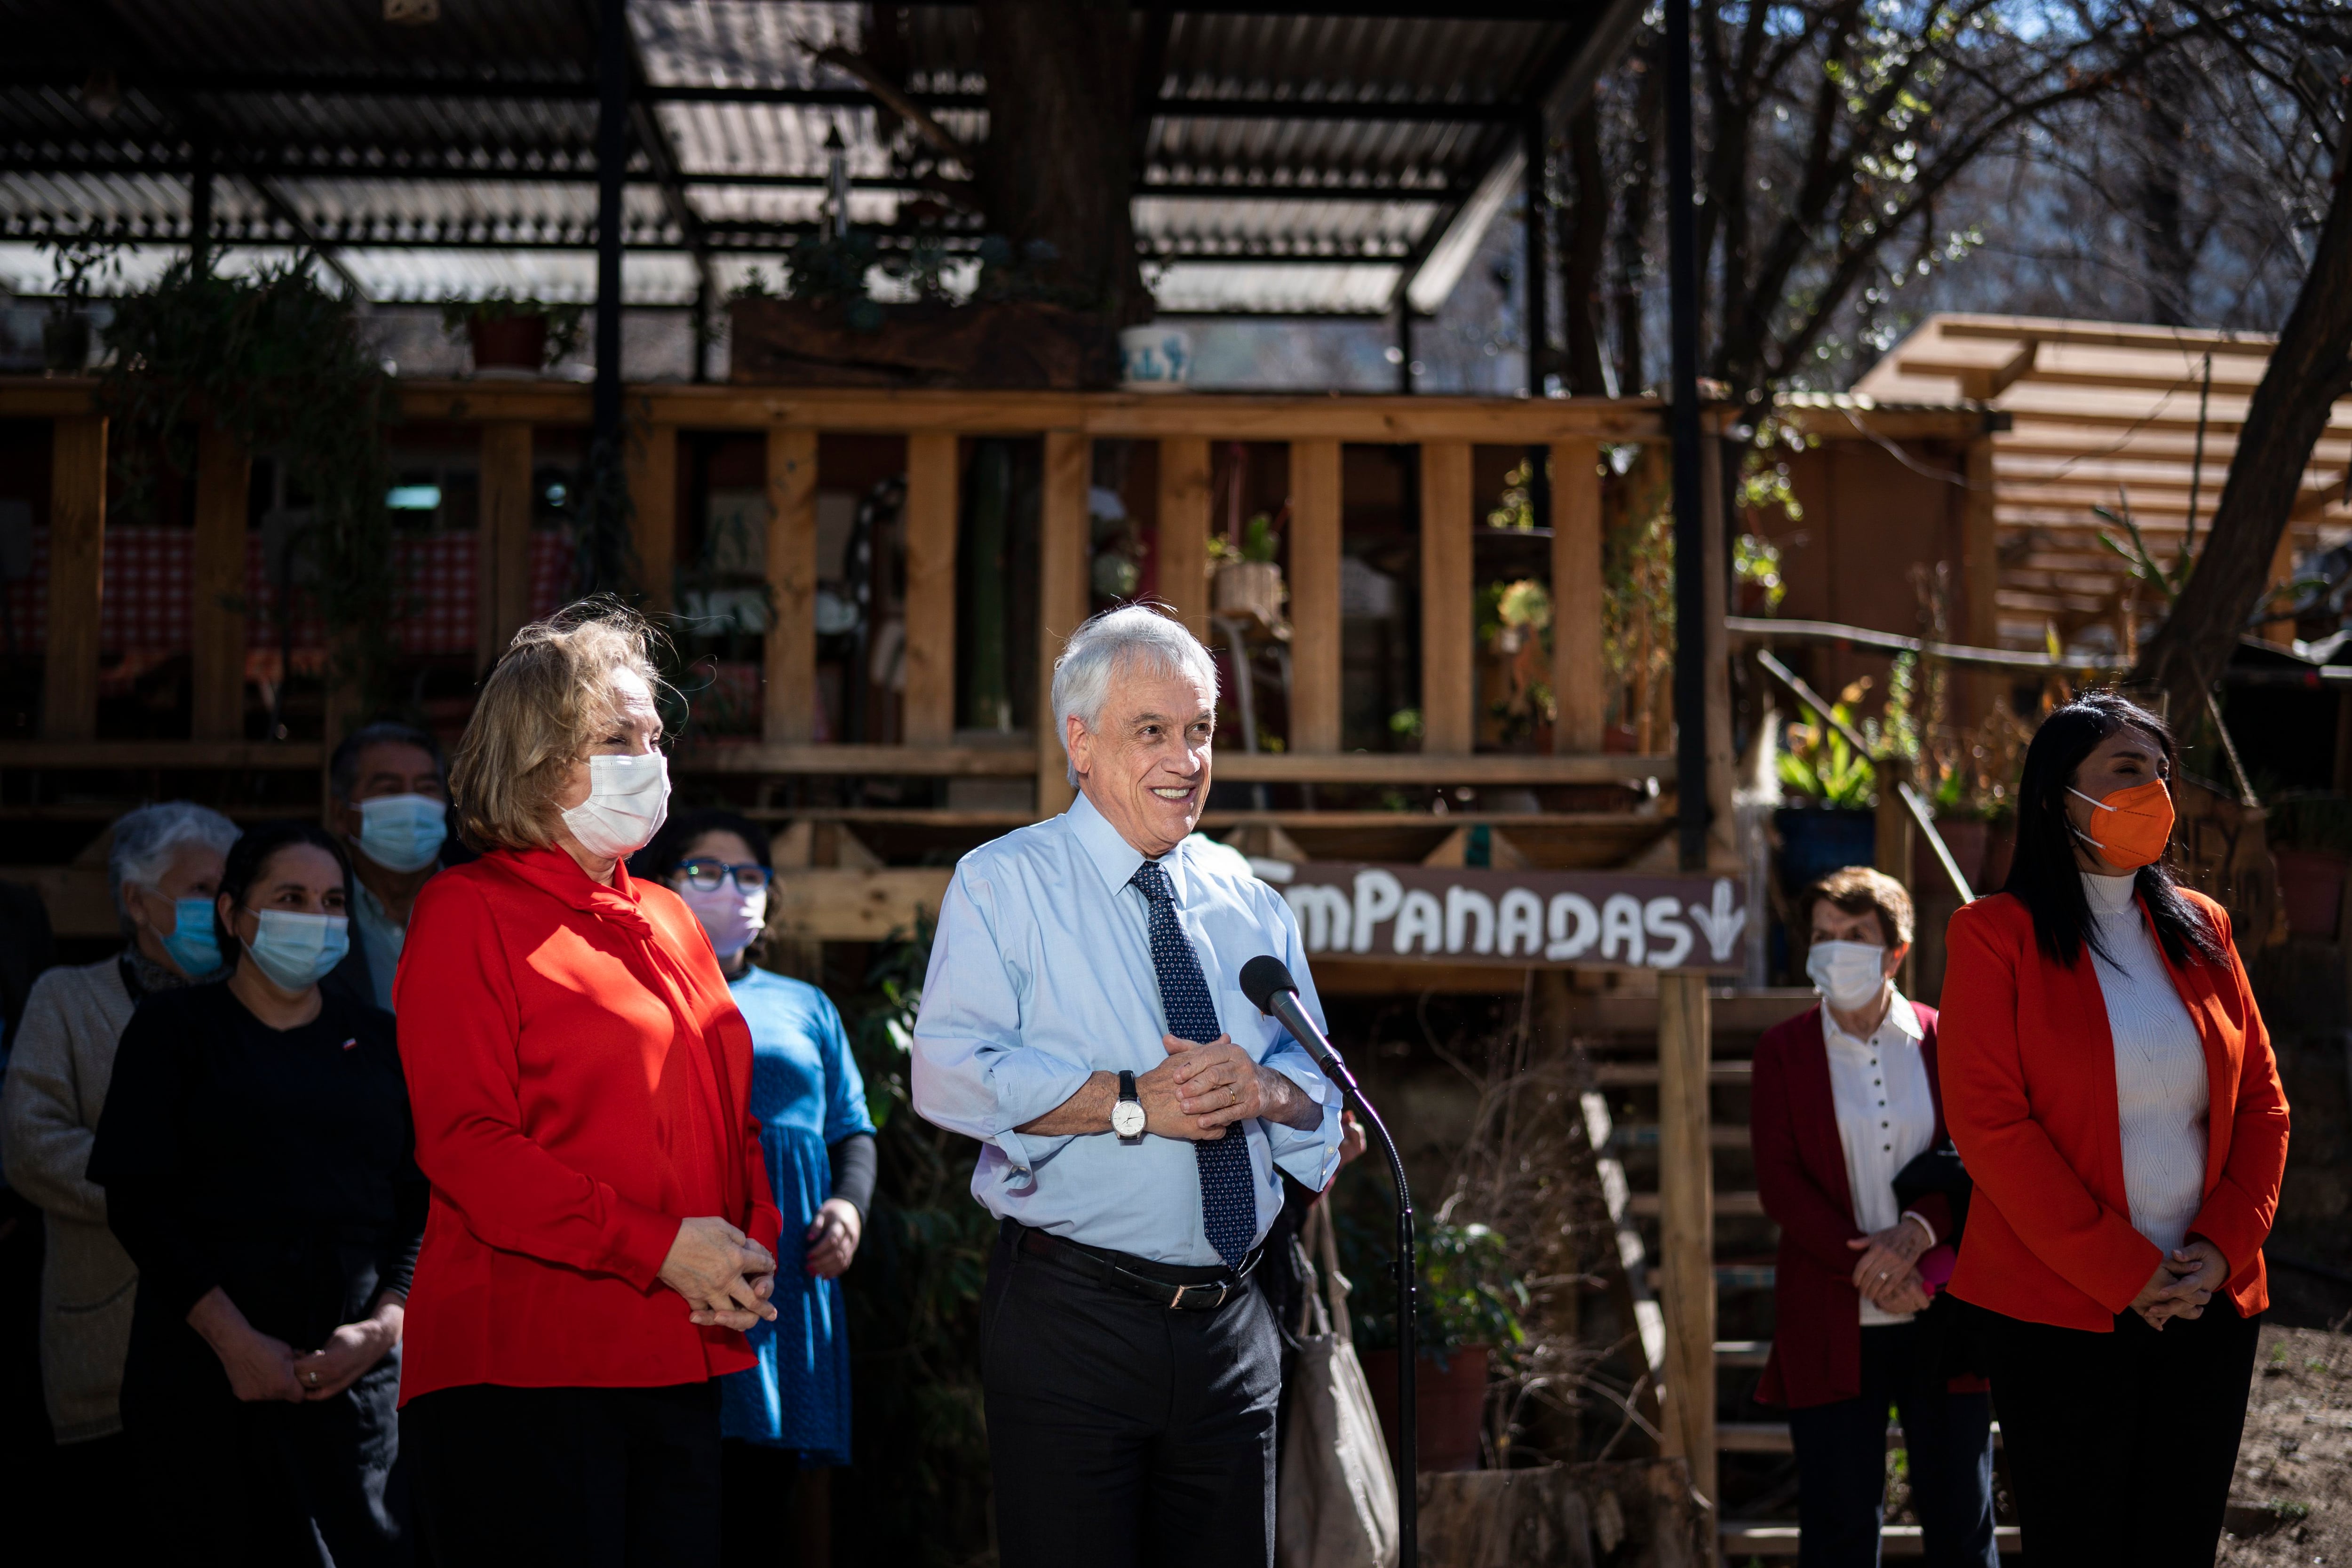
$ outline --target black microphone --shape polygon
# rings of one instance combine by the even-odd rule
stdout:
[[[1369,1137],[1385,1154],[1391,1173],[1398,1210],[1394,1280],[1397,1300],[1399,1450],[1397,1474],[1401,1568],[1415,1568],[1417,1562],[1416,1277],[1412,1209],[1404,1170],[1397,1145],[1341,1058],[1301,1005],[1296,983],[1284,963],[1270,954],[1248,960],[1240,972],[1239,984],[1245,997],[1263,1013],[1276,1019],[1307,1048],[1366,1124]]]

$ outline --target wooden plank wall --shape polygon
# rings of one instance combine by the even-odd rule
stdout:
[[[1055,430],[1045,434],[1041,514],[1036,810],[1040,817],[1056,815],[1069,805],[1074,794],[1066,783],[1066,760],[1051,698],[1054,666],[1066,638],[1086,617],[1090,596],[1087,571],[1089,534],[1088,493],[1091,478],[1091,439],[1077,430]]]
[[[908,437],[905,563],[905,686],[901,739],[908,745],[940,745],[952,742],[956,705],[956,605],[959,502],[959,439],[954,434],[928,432]]]
[[[531,425],[519,421],[493,421],[481,426],[480,449],[477,652],[478,673],[493,667],[530,616],[530,532],[533,504],[532,488],[533,437]]]
[[[1597,752],[1602,749],[1605,709],[1601,452],[1598,442],[1573,439],[1553,445],[1550,457],[1552,520],[1553,680],[1557,710],[1553,750],[1561,755]]]
[[[817,434],[813,429],[789,426],[773,429],[768,437],[765,565],[772,616],[764,641],[763,740],[771,745],[805,744],[814,740],[817,708],[815,640]]]
[[[1156,553],[1159,593],[1194,637],[1204,640],[1210,636],[1207,546],[1212,515],[1210,443],[1203,437],[1171,437],[1159,442],[1159,479]]]
[[[673,609],[677,557],[677,426],[658,423],[643,428],[642,438],[628,441],[625,467],[632,508],[632,539],[644,591],[644,605],[651,614],[666,614]]]
[[[244,660],[247,629],[241,604],[246,586],[247,546],[251,458],[233,435],[210,425],[200,432],[197,455],[192,583],[192,737],[200,742],[241,740],[244,732]]]
[[[1475,713],[1472,535],[1473,473],[1471,444],[1461,441],[1431,441],[1422,445],[1420,484],[1423,752],[1433,754],[1467,754],[1474,749]]]
[[[1342,660],[1340,584],[1343,510],[1341,444],[1335,440],[1305,440],[1291,444],[1290,607],[1294,689],[1290,700],[1290,750],[1303,753],[1333,753],[1339,750],[1341,733]]]
[[[1717,1505],[1714,1247],[1709,1084],[1710,1017],[1706,975],[1690,971],[1661,974],[1658,1031],[1661,1235],[1661,1297],[1665,1327],[1665,1454],[1688,1460],[1694,1489],[1711,1510]]]
[[[107,473],[107,422],[102,416],[73,416],[56,418],[53,432],[51,501],[42,735],[46,740],[89,740],[95,736]]]

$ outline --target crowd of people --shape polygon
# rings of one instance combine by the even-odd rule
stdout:
[[[792,1553],[778,1521],[823,1517],[825,1473],[850,1457],[849,1355],[842,1289],[876,1192],[876,1133],[842,1018],[824,993],[755,964],[775,875],[766,834],[728,811],[671,813],[650,628],[629,612],[590,604],[524,628],[488,678],[453,759],[419,729],[371,724],[335,750],[328,824],[235,822],[186,801],[141,807],[113,824],[106,867],[125,945],[100,963],[42,973],[6,1042],[0,1169],[43,1219],[39,1362],[59,1489],[87,1560],[216,1563],[652,1564]],[[2176,751],[2159,718],[2097,695],[2051,714],[2025,760],[2017,856],[2004,889],[1953,920],[1942,1013],[1897,990],[1915,917],[1900,883],[1857,867],[1816,883],[1794,905],[1820,1004],[1764,1037],[1753,1074],[1757,1180],[1780,1234],[1777,1332],[1759,1397],[1790,1410],[1806,1565],[1878,1561],[1888,1412],[1899,1413],[1929,1562],[1993,1568],[1995,1414],[2029,1550],[2046,1562],[2210,1563],[2242,1426],[2288,1129],[2275,1064],[2223,910],[2165,872]],[[911,1050],[915,1110],[982,1144],[972,1194],[998,1221],[980,1346],[1002,1563],[1156,1563],[1171,1539],[1202,1563],[1272,1564],[1286,1370],[1306,1321],[1294,1233],[1362,1139],[1316,1062],[1233,987],[1243,961],[1273,952],[1321,1018],[1297,927],[1280,897],[1195,829],[1209,788],[1217,677],[1205,649],[1171,619],[1136,606],[1099,616],[1071,637],[1052,691],[1076,802],[965,858],[943,904]]]

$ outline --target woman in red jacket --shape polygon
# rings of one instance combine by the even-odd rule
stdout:
[[[1798,898],[1794,921],[1810,933],[1807,973],[1822,994],[1822,1005],[1766,1032],[1755,1052],[1750,1128],[1760,1196],[1781,1232],[1776,1271],[1775,1336],[1758,1398],[1787,1406],[1799,1469],[1801,1568],[1874,1568],[1879,1562],[1889,1406],[1899,1409],[1927,1562],[1941,1568],[1996,1568],[1989,1404],[1981,1380],[1947,1377],[1939,1336],[1918,1319],[1950,1258],[1951,1207],[1941,1193],[1924,1194],[1906,1208],[1895,1192],[1897,1173],[1946,1138],[1936,1085],[1937,1013],[1906,1000],[1892,983],[1913,938],[1913,904],[1899,882],[1859,866],[1832,873]]]
[[[452,782],[458,826],[482,858],[437,876],[420,895],[394,984],[400,1043],[415,1116],[417,1163],[431,1183],[430,1215],[407,1310],[402,1434],[424,1560],[439,1564],[713,1563],[719,1552],[719,1376],[755,1364],[742,1333],[770,1308],[778,1223],[750,1109],[752,1043],[698,921],[669,889],[632,879],[623,863],[662,823],[669,793],[646,624],[619,606],[592,602],[522,630],[489,677],[456,755]]]
[[[2269,1040],[2221,907],[2176,885],[2161,866],[2173,822],[2174,742],[2162,721],[2116,696],[2099,693],[2062,707],[2045,720],[2029,748],[2018,796],[2018,849],[2003,891],[1963,909],[1950,922],[1940,1069],[1948,1124],[1975,1187],[1952,1291],[1986,1310],[1993,1392],[2028,1552],[2037,1563],[2211,1563],[2223,1519],[2266,1293],[2262,1247],[2276,1212],[2289,1121]]]

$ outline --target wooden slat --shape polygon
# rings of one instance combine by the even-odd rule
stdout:
[[[1210,447],[1205,437],[1184,437],[1161,439],[1159,445],[1159,478],[1156,550],[1158,595],[1172,608],[1193,637],[1205,640],[1210,636],[1207,545],[1212,516]]]
[[[53,427],[47,639],[41,734],[48,740],[88,740],[95,734],[107,471],[107,421],[100,416],[58,417]]]
[[[242,603],[246,582],[250,455],[228,431],[209,425],[200,433],[197,456],[192,582],[192,735],[198,741],[237,740],[244,734],[244,660],[247,629]]]
[[[680,749],[671,766],[680,773],[772,774],[793,776],[1026,777],[1035,771],[1034,753],[1010,748],[789,742],[753,744],[726,744]]]
[[[769,931],[788,939],[845,942],[872,942],[914,931],[919,920],[936,921],[940,904],[953,873],[951,868],[848,869],[820,868],[794,871],[777,879]]]
[[[515,420],[484,423],[480,435],[477,656],[478,673],[493,667],[530,616],[530,531],[533,505],[532,485],[533,437],[531,426]]]
[[[1689,1461],[1695,1490],[1713,1508],[1719,1502],[1716,1483],[1715,1283],[1713,1269],[1713,1173],[1710,1150],[1709,1023],[1706,978],[1693,972],[1661,974],[1658,1045],[1661,1298],[1665,1324],[1666,1450]]]
[[[1054,665],[1066,639],[1086,618],[1088,604],[1088,491],[1091,476],[1091,438],[1075,430],[1050,430],[1045,435],[1043,494],[1041,510],[1036,779],[1036,808],[1041,817],[1059,814],[1074,796],[1066,780],[1066,759],[1051,697]]]
[[[908,437],[905,558],[906,641],[903,737],[909,745],[944,744],[952,740],[956,702],[956,607],[959,442],[952,433],[924,433]]]
[[[35,768],[87,770],[307,771],[319,769],[325,759],[325,748],[315,742],[134,741],[43,740],[27,742],[0,742],[0,768]]]
[[[764,637],[763,751],[805,746],[814,737],[818,699],[815,677],[815,631],[817,434],[811,428],[794,426],[771,430],[767,443],[767,521],[764,561],[772,618]]]
[[[1336,440],[1295,441],[1290,447],[1291,516],[1289,547],[1293,666],[1288,745],[1293,753],[1331,753],[1339,750],[1342,703],[1340,577],[1343,528],[1342,446]]]
[[[1672,781],[1675,770],[1673,757],[1620,754],[1573,756],[1510,753],[1355,752],[1335,754],[1247,753],[1220,750],[1215,763],[1217,777],[1227,782],[1406,784],[1421,783],[1473,785],[1543,784],[1622,781],[1635,782],[1653,777]]]
[[[1472,451],[1468,442],[1430,441],[1421,447],[1420,486],[1423,752],[1429,754],[1468,753],[1473,748],[1475,720],[1472,565]]]
[[[1553,749],[1563,754],[1592,753],[1601,751],[1605,708],[1603,644],[1602,502],[1599,444],[1582,440],[1557,443],[1551,447],[1553,682],[1557,706]]]
[[[660,616],[673,610],[677,560],[677,426],[655,422],[627,440],[626,476],[632,505],[631,531],[647,611]]]

